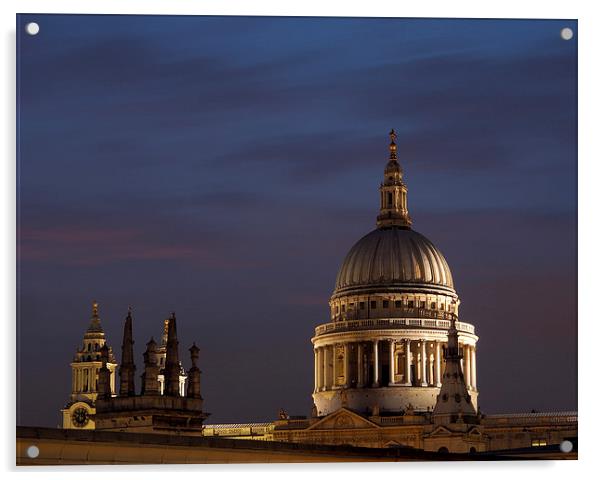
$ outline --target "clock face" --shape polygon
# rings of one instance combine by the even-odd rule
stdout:
[[[83,427],[88,423],[89,419],[88,413],[86,409],[82,407],[80,407],[75,410],[72,415],[72,421],[75,426],[79,427]]]

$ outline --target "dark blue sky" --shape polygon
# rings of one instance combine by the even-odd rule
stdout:
[[[352,244],[375,226],[379,185],[387,156],[388,130],[396,128],[415,229],[430,238],[447,256],[461,300],[460,318],[475,325],[480,336],[477,370],[483,412],[576,409],[577,280],[576,257],[577,34],[570,42],[560,39],[561,27],[578,28],[575,21],[25,15],[18,18],[19,319],[18,424],[55,426],[70,392],[70,360],[89,322],[91,301],[97,298],[108,339],[119,357],[123,317],[132,304],[138,368],[142,372],[142,348],[151,335],[160,336],[163,319],[173,310],[177,312],[181,351],[188,367],[187,349],[193,340],[200,346],[203,392],[211,423],[272,420],[281,406],[292,414],[309,414],[313,384],[313,355],[310,340],[315,325],[328,321],[328,301],[339,265]],[[21,26],[34,19],[41,25],[38,36],[28,37]]]

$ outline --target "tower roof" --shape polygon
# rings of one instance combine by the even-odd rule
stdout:
[[[86,332],[87,334],[91,334],[98,333],[104,334],[104,332],[101,325],[100,320],[98,313],[98,309],[99,305],[97,301],[93,301],[92,306],[92,315],[90,324]]]

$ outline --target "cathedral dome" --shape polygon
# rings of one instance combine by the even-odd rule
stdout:
[[[393,227],[379,228],[362,237],[351,249],[344,260],[337,276],[334,296],[374,291],[396,291],[417,288],[432,288],[455,294],[451,271],[442,253],[424,236],[408,227]]]

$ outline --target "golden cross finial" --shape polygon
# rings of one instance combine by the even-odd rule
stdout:
[[[98,316],[98,302],[95,300],[94,300],[92,305],[93,311],[93,316]]]
[[[392,144],[394,144],[396,140],[397,136],[394,130],[395,129],[391,129],[391,133],[390,131],[389,135],[391,139]]]

